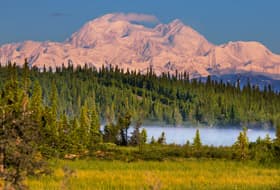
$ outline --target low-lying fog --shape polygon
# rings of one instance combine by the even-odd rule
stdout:
[[[178,144],[185,144],[188,139],[192,143],[195,135],[196,129],[199,129],[200,133],[201,140],[204,145],[227,146],[234,144],[239,134],[242,129],[234,128],[205,128],[185,127],[166,127],[146,126],[142,126],[147,129],[148,137],[148,141],[150,141],[152,136],[157,140],[163,131],[165,134],[167,144],[173,143]],[[255,141],[259,137],[264,138],[268,134],[273,140],[275,137],[275,131],[271,129],[248,129],[247,134],[249,141]],[[133,131],[133,127],[129,129],[129,135]]]

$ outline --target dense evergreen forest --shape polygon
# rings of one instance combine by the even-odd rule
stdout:
[[[28,74],[28,83],[34,91],[36,84],[42,88],[43,104],[50,107],[55,105],[57,109],[57,119],[65,115],[70,118],[74,119],[80,116],[82,110],[89,109],[94,105],[100,116],[102,121],[112,122],[116,120],[121,113],[129,111],[132,117],[133,121],[142,120],[162,122],[174,125],[179,125],[185,122],[190,122],[194,124],[217,125],[243,125],[254,124],[270,126],[274,126],[275,121],[280,115],[280,95],[272,90],[269,85],[262,91],[256,86],[251,86],[249,83],[241,89],[238,82],[234,85],[227,83],[212,81],[210,75],[204,83],[197,79],[190,80],[187,73],[180,73],[176,72],[176,75],[164,74],[160,76],[156,76],[152,69],[147,70],[147,74],[141,74],[135,71],[125,71],[116,67],[103,67],[98,70],[86,66],[83,68],[79,67],[75,69],[70,65],[66,67],[58,68],[53,73],[51,68],[45,68],[40,71],[35,68],[28,69],[26,62],[25,68],[16,67],[14,69],[19,80],[24,80],[25,75]],[[11,64],[0,68],[0,88],[3,89],[3,85],[5,81],[11,78],[14,66]],[[27,93],[32,96],[32,90]]]
[[[256,160],[262,163],[270,163],[279,162],[280,148],[280,141],[279,94],[274,93],[270,88],[262,92],[255,87],[247,86],[242,89],[228,84],[212,82],[210,76],[205,84],[195,80],[189,80],[187,74],[172,76],[167,74],[157,77],[150,69],[145,76],[135,72],[125,71],[115,68],[103,68],[98,71],[91,68],[78,68],[74,70],[72,66],[65,68],[57,68],[55,72],[45,70],[41,71],[35,68],[30,69],[26,63],[22,69],[12,64],[0,68],[1,85],[0,106],[0,176],[6,184],[11,185],[17,189],[25,189],[21,186],[26,176],[47,173],[49,168],[45,166],[45,158],[57,158],[74,159],[86,156],[96,159],[125,160],[161,160],[180,157],[185,158],[196,157],[232,159],[241,160]],[[268,136],[264,139],[259,138],[256,142],[249,143],[246,128],[239,135],[235,144],[229,147],[220,147],[206,146],[201,143],[200,136],[198,129],[192,142],[187,142],[182,146],[173,144],[166,145],[164,132],[158,139],[147,140],[147,130],[139,128],[145,119],[165,121],[176,125],[184,121],[211,123],[236,124],[254,122],[268,122],[276,125],[276,139],[272,139]],[[100,117],[105,118],[106,122],[103,131],[100,130]],[[128,134],[128,130],[134,121],[134,127],[132,134]],[[128,149],[123,149],[124,145]]]

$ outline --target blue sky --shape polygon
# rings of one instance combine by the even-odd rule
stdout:
[[[206,37],[209,41],[215,44],[220,44],[229,41],[244,40],[248,41],[250,40],[259,41],[263,43],[275,53],[280,53],[280,0],[178,0],[78,0],[1,0],[0,5],[0,44],[28,40],[35,40],[40,41],[44,40],[59,41],[63,41],[82,26],[83,24],[92,19],[105,14],[114,12],[150,14],[156,16],[162,23],[167,23],[176,18],[191,26]]]

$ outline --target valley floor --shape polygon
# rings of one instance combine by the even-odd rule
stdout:
[[[243,190],[258,189],[262,190],[269,189],[280,189],[280,169],[279,165],[271,166],[264,166],[260,165],[255,162],[242,162],[219,160],[199,159],[179,159],[159,162],[153,161],[137,161],[133,162],[111,161],[89,160],[81,160],[71,161],[61,160],[51,161],[52,168],[55,168],[52,176],[44,176],[39,178],[32,178],[28,180],[28,184],[31,190],[59,190],[63,189],[72,190],[109,190],[113,189],[122,190],[134,190],[151,189],[155,190],[174,189],[178,190],[195,189],[245,189]]]

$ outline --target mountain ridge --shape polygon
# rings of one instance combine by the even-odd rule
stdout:
[[[152,16],[141,16],[145,19],[138,19],[140,15],[115,13],[117,14],[108,14],[88,22],[62,43],[47,41],[43,42],[27,41],[16,43],[7,44],[0,46],[0,61],[3,65],[9,61],[21,64],[26,57],[30,65],[38,67],[59,67],[66,64],[70,61],[74,66],[87,64],[94,67],[99,68],[103,65],[108,66],[108,65],[117,66],[124,69],[137,70],[144,72],[152,66],[157,75],[166,72],[174,73],[177,69],[180,72],[188,72],[191,78],[196,77],[204,77],[208,75],[220,75],[251,72],[260,74],[276,79],[280,79],[280,55],[274,54],[261,43],[255,41],[243,42],[245,41],[230,42],[219,45],[215,45],[210,42],[202,35],[189,26],[177,19],[167,24],[160,23]],[[154,27],[147,27],[143,25],[134,23],[133,21],[151,21],[157,23]]]

